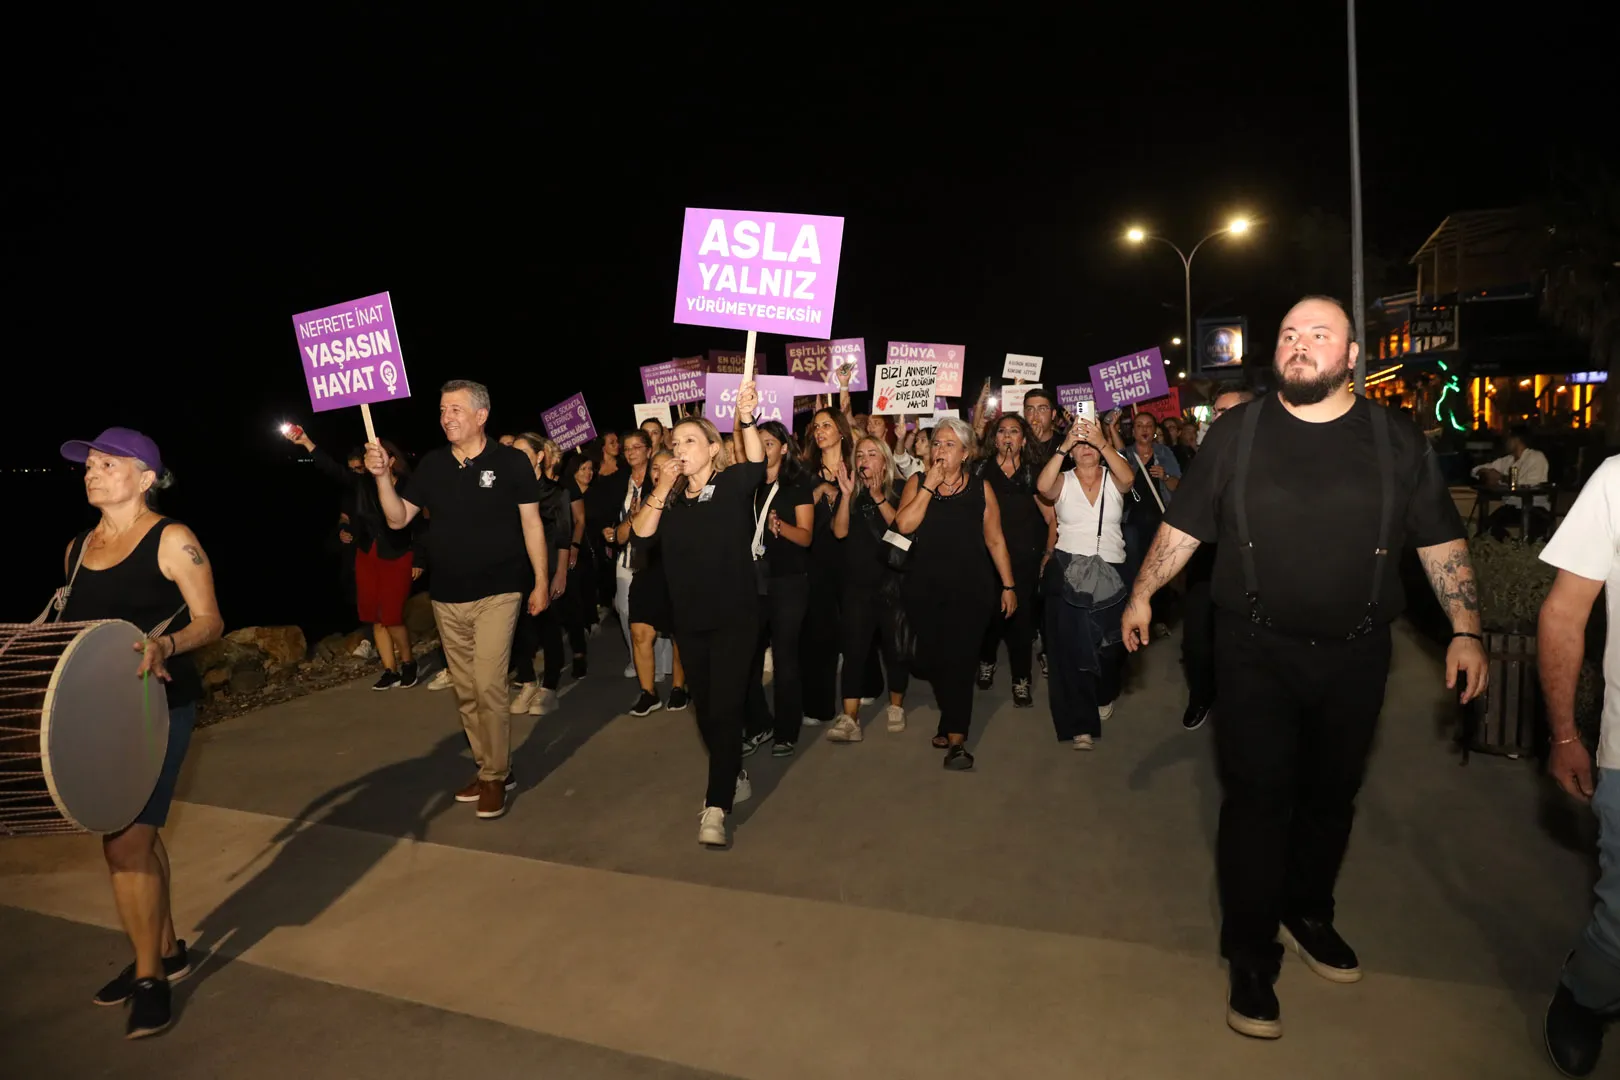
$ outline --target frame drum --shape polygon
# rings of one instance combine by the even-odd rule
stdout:
[[[155,788],[167,749],[168,711],[166,688],[160,679],[134,677],[141,659],[133,647],[147,636],[137,627],[123,620],[35,625],[0,624],[0,837],[80,832],[113,833],[129,825],[145,806]]]

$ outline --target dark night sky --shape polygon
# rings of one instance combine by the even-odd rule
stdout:
[[[891,17],[820,23],[566,15],[474,24],[325,9],[319,19],[266,18],[199,44],[197,27],[97,24],[39,38],[42,77],[30,87],[13,160],[25,188],[12,216],[21,267],[9,291],[14,358],[64,381],[42,406],[15,412],[0,466],[49,462],[58,441],[124,422],[157,435],[181,476],[203,454],[261,461],[285,455],[270,429],[280,415],[307,416],[289,315],[383,289],[391,290],[417,401],[377,409],[379,427],[417,450],[436,442],[431,388],[446,377],[478,377],[494,391],[496,431],[536,425],[540,408],[583,388],[601,426],[629,422],[638,365],[709,348],[740,348],[742,333],[669,324],[682,207],[692,205],[842,214],[847,220],[835,334],[966,343],[971,384],[1013,351],[1044,355],[1059,372],[1167,339],[1181,327],[1180,266],[1168,250],[1121,245],[1121,229],[1136,220],[1190,243],[1240,209],[1266,222],[1248,241],[1210,243],[1194,265],[1194,309],[1246,314],[1264,336],[1292,295],[1348,289],[1347,254],[1294,242],[1312,208],[1349,220],[1343,6],[1312,3],[1274,23],[1238,6],[1126,7],[1103,22]],[[1613,151],[1613,97],[1596,5],[1541,3],[1535,25],[1500,22],[1459,32],[1456,6],[1367,5],[1362,12],[1362,116],[1369,247],[1406,257],[1449,211],[1498,205],[1536,193],[1555,154]],[[334,443],[358,441],[359,417],[328,413],[312,429]],[[784,338],[762,344],[779,365]]]

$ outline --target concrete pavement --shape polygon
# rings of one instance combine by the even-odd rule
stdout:
[[[911,727],[898,736],[869,721],[865,743],[836,747],[808,728],[797,758],[749,760],[756,795],[734,815],[735,847],[717,854],[694,843],[705,765],[690,713],[622,716],[633,695],[612,625],[595,639],[592,676],[566,691],[561,714],[514,721],[518,791],[506,819],[483,823],[446,796],[470,774],[449,695],[344,687],[199,732],[167,837],[174,856],[177,922],[215,956],[177,992],[184,1011],[174,1032],[127,1046],[116,1011],[91,1008],[87,997],[125,961],[95,842],[79,836],[0,845],[0,954],[12,976],[0,991],[0,1047],[31,1076],[437,1077],[469,1070],[488,1076],[696,1077],[1521,1077],[1550,1074],[1539,1049],[1539,1014],[1558,963],[1586,916],[1593,872],[1590,822],[1552,797],[1526,764],[1478,757],[1461,769],[1437,726],[1445,708],[1436,655],[1401,628],[1383,723],[1340,893],[1340,927],[1361,952],[1368,978],[1349,988],[1327,984],[1290,959],[1279,984],[1286,1034],[1276,1045],[1248,1042],[1225,1029],[1211,849],[1219,797],[1207,731],[1183,732],[1176,642],[1154,644],[1092,755],[1056,743],[1045,707],[1012,709],[1005,670],[976,706],[976,772],[946,774],[928,743],[937,714],[925,683],[911,692]]]

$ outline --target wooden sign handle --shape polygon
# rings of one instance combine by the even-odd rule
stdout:
[[[747,333],[747,339],[745,353],[745,359],[742,377],[743,382],[753,381],[754,377],[754,362],[757,332],[750,329]]]
[[[367,438],[368,445],[377,443],[377,439],[370,410],[368,404],[362,403],[360,407]]]

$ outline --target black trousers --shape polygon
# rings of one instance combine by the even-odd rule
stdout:
[[[746,733],[750,736],[772,731],[777,742],[797,743],[802,728],[803,696],[800,668],[801,633],[809,601],[809,583],[806,574],[769,578],[768,593],[760,597],[760,629],[748,678]],[[768,646],[772,652],[774,717],[766,702],[763,684],[764,655]]]
[[[1079,735],[1101,736],[1100,707],[1114,701],[1120,692],[1124,652],[1123,644],[1117,643],[1103,647],[1097,657],[1098,672],[1082,671],[1080,659],[1084,652],[1082,635],[1090,633],[1087,613],[1067,603],[1060,597],[1048,597],[1045,612],[1044,641],[1048,650],[1049,676],[1047,681],[1050,710],[1057,740],[1068,742]]]
[[[1221,679],[1219,708],[1214,723],[1217,758],[1224,790],[1216,848],[1223,917],[1220,949],[1231,964],[1274,974],[1279,970],[1282,948],[1275,940],[1282,917],[1334,918],[1334,887],[1349,842],[1357,793],[1362,782],[1388,677],[1391,643],[1387,625],[1361,638],[1311,641],[1257,626],[1242,616],[1221,610],[1216,616],[1216,657]]]
[[[749,676],[758,635],[757,618],[751,617],[747,622],[704,631],[677,632],[676,637],[692,698],[700,733],[710,756],[705,805],[731,811],[742,760],[741,751]]]
[[[1208,707],[1216,701],[1215,611],[1211,598],[1211,584],[1208,577],[1196,578],[1189,576],[1184,602],[1183,617],[1182,661],[1191,705]]]
[[[837,580],[810,575],[810,599],[801,631],[800,648],[800,668],[804,716],[825,723],[832,721],[840,711],[837,699],[838,664],[840,632]]]
[[[893,637],[889,631],[891,614],[888,610],[889,602],[881,595],[879,586],[861,588],[846,588],[841,599],[842,646],[840,650],[845,659],[841,680],[843,699],[878,698],[886,682],[887,692],[905,694],[909,681],[907,666],[895,655]],[[876,648],[882,656],[879,682],[874,693],[868,656]],[[851,658],[861,658],[860,663],[851,663]]]
[[[562,630],[554,607],[549,607],[536,616],[529,616],[525,602],[518,615],[515,625],[512,652],[513,670],[519,683],[532,683],[536,681],[534,658],[537,650],[544,650],[544,673],[540,685],[545,689],[554,690],[558,687],[564,660]]]
[[[597,590],[595,562],[587,548],[582,549],[574,567],[569,570],[564,595],[554,606],[561,609],[559,613],[573,654],[577,658],[586,657],[589,633],[597,621]]]
[[[1032,650],[1040,609],[1037,603],[1039,561],[1038,557],[1033,561],[1025,559],[1012,564],[1018,609],[1010,619],[992,619],[985,633],[980,652],[981,663],[995,664],[1001,641],[1006,641],[1011,673],[1014,680],[1030,680],[1032,676]]]

